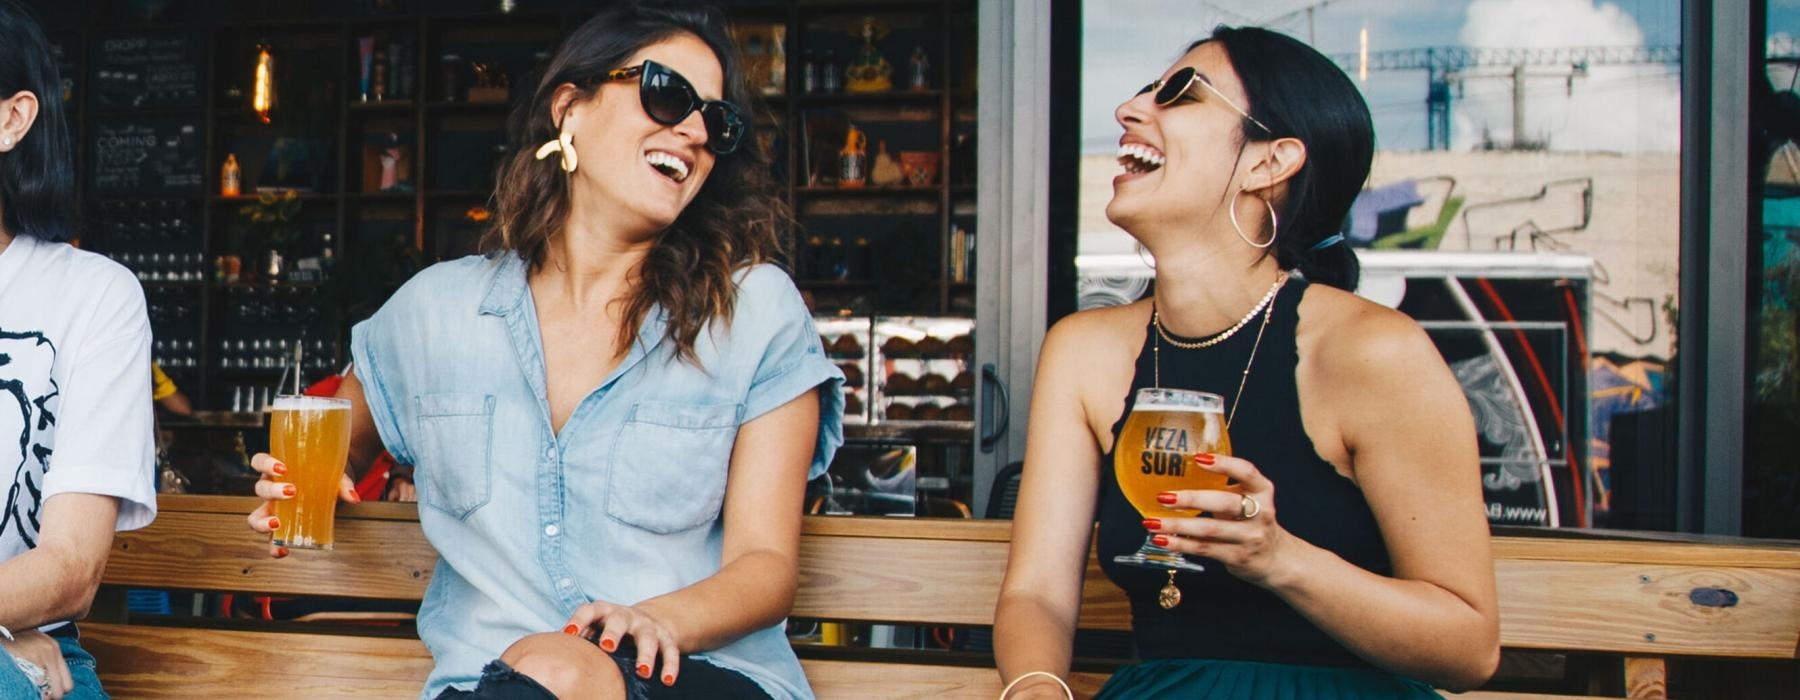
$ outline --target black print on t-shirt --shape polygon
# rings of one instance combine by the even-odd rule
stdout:
[[[40,332],[10,332],[0,328],[0,476],[10,473],[4,511],[0,511],[0,541],[16,536],[29,548],[35,548],[40,526],[43,482],[52,450],[51,443],[56,420],[53,409],[60,390],[50,374],[56,359],[56,345]]]

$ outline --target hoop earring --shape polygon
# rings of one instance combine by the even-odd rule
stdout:
[[[1278,231],[1278,219],[1272,203],[1263,198],[1252,196],[1265,204],[1268,210],[1269,219],[1271,224],[1271,235],[1267,242],[1260,244],[1256,243],[1250,236],[1246,235],[1238,221],[1235,211],[1235,204],[1237,197],[1245,194],[1245,190],[1240,190],[1234,197],[1232,204],[1228,210],[1231,222],[1240,238],[1249,245],[1258,249],[1267,249],[1275,242]]]
[[[572,142],[572,135],[566,131],[562,131],[557,138],[546,142],[536,151],[535,157],[538,161],[545,159],[552,153],[561,153],[561,168],[567,173],[574,173],[578,166],[577,154]]]

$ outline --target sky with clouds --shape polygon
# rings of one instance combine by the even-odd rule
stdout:
[[[1680,45],[1681,0],[1305,0],[1088,0],[1084,4],[1082,137],[1084,152],[1111,153],[1121,132],[1111,116],[1115,105],[1162,72],[1189,42],[1205,36],[1215,24],[1261,24],[1310,40],[1327,55],[1356,53],[1361,29],[1368,28],[1371,52],[1434,46],[1513,48]],[[1552,150],[1632,152],[1663,152],[1679,150],[1680,77],[1677,63],[1630,66],[1594,66],[1571,82],[1567,66],[1534,66],[1525,91],[1526,135],[1547,140]],[[1427,143],[1426,104],[1427,77],[1423,71],[1372,72],[1360,85],[1376,119],[1378,144],[1382,149],[1421,150]],[[1498,141],[1509,141],[1512,131],[1512,89],[1509,70],[1494,69],[1466,78],[1452,108],[1452,149],[1467,149],[1479,144],[1485,129]],[[1770,0],[1770,29],[1800,35],[1800,0]],[[1305,7],[1315,6],[1310,33]]]

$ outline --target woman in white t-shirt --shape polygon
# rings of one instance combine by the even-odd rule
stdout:
[[[142,291],[133,275],[115,262],[71,247],[74,170],[57,69],[40,25],[13,0],[0,0],[0,499],[0,698],[104,698],[91,656],[81,649],[73,621],[85,615],[99,583],[114,531],[143,527],[155,513],[149,328]]]

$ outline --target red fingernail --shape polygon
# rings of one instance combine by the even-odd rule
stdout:
[[[278,547],[275,553],[275,558],[286,558],[289,554],[289,550],[285,547]]]
[[[637,672],[640,677],[647,678],[650,676],[651,670],[647,664],[641,664],[637,666]]]
[[[610,639],[603,639],[601,642],[601,646],[605,651],[610,652],[615,650],[616,645],[614,641]]]
[[[1166,505],[1172,505],[1178,500],[1176,494],[1165,492],[1157,494],[1156,498],[1159,503]]]
[[[279,528],[280,522],[278,518],[272,517],[267,521],[268,528],[272,530]]]
[[[1161,529],[1161,523],[1160,519],[1144,519],[1143,524],[1144,528],[1148,530],[1157,530]]]
[[[271,467],[271,473],[278,476],[286,475],[288,471],[285,465],[281,463],[277,463]]]
[[[1157,546],[1167,546],[1169,542],[1168,537],[1161,535],[1157,535],[1152,538],[1152,542]]]
[[[1202,453],[1195,456],[1195,461],[1200,464],[1209,466],[1214,464],[1216,459],[1215,455],[1208,453]]]
[[[360,504],[363,500],[358,493],[352,491],[351,496],[350,503],[355,504]]]
[[[672,686],[674,682],[674,676],[670,675],[663,675],[662,681],[665,686]]]
[[[293,497],[296,493],[296,487],[292,484],[285,484],[282,489],[282,495],[285,497]]]
[[[575,635],[579,631],[579,627],[574,624],[568,624],[563,630],[564,635]]]

